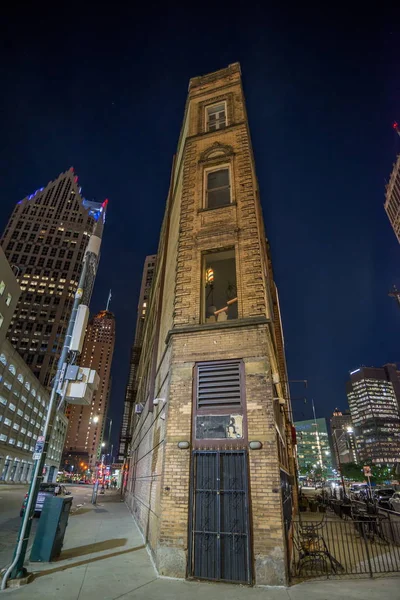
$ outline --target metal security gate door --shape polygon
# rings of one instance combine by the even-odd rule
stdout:
[[[198,450],[193,453],[191,489],[191,524],[189,546],[189,576],[211,580],[220,580],[234,582],[251,583],[249,525],[247,457],[245,451],[234,451],[218,450],[206,451]]]

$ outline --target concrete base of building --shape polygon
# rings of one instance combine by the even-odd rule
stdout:
[[[256,585],[279,586],[284,586],[288,584],[285,557],[282,548],[277,547],[268,555],[257,555],[254,559],[254,567],[255,583]]]
[[[163,576],[183,579],[186,577],[187,565],[187,552],[182,549],[173,547],[159,546],[156,552],[155,565],[159,575]]]
[[[149,553],[152,558],[153,564],[159,576],[185,580],[187,577],[187,566],[188,558],[187,551],[182,547],[167,546],[159,545],[155,553],[148,542],[132,509],[132,498],[128,494],[125,499],[125,503],[132,515],[137,526],[143,537],[143,540]],[[253,567],[254,573],[254,584],[257,586],[284,586],[288,585],[285,552],[282,547],[277,546],[267,555],[255,555]]]

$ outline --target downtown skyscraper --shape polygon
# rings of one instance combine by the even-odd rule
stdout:
[[[18,272],[17,279],[21,288],[21,294],[8,331],[8,338],[42,384],[48,387],[55,372],[80,275],[82,260],[90,235],[102,205],[83,198],[73,167],[48,184],[17,203],[7,225],[1,240],[1,245],[11,266]]]
[[[115,319],[113,313],[107,310],[102,310],[91,319],[88,324],[80,361],[80,366],[96,370],[100,380],[99,386],[92,399],[91,405],[87,406],[72,404],[68,405],[66,414],[69,420],[64,451],[64,460],[74,463],[76,458],[81,459],[93,470],[102,452],[101,445],[104,441],[106,425],[106,417],[111,386],[111,369],[115,340]],[[107,453],[110,453],[110,437],[107,433]]]
[[[393,168],[389,182],[386,187],[386,191],[384,207],[395,234],[400,243],[400,156],[399,154]]]
[[[381,368],[369,367],[362,367],[351,372],[350,379],[346,385],[346,390],[355,433],[358,452],[360,461],[369,464],[385,465],[400,462],[400,375],[395,365],[388,364]]]

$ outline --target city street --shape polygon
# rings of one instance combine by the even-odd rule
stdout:
[[[74,486],[75,509],[69,520],[61,556],[52,563],[26,563],[28,571],[34,573],[34,581],[17,589],[9,589],[2,593],[11,600],[44,600],[56,597],[65,600],[164,600],[185,600],[189,598],[195,600],[207,597],[211,600],[309,600],[334,600],[345,597],[351,600],[357,600],[368,596],[369,600],[377,600],[383,596],[390,598],[396,597],[399,581],[397,577],[371,579],[343,580],[338,579],[311,581],[288,587],[251,587],[221,583],[187,581],[159,577],[132,516],[117,491],[108,491],[100,497],[96,507],[89,503],[78,507],[82,500],[86,503],[90,486]],[[8,504],[10,511],[15,505],[14,494],[10,494]],[[5,490],[1,490],[0,497],[4,497]]]
[[[8,565],[11,561],[19,529],[21,522],[20,511],[24,496],[28,489],[28,485],[9,485],[0,485],[0,570]],[[77,505],[90,503],[92,490],[92,486],[86,485],[67,485],[66,487],[70,490],[73,497],[73,506],[72,511],[77,510]],[[33,523],[29,548],[31,548],[39,519],[34,518]],[[27,555],[29,558],[29,550]]]

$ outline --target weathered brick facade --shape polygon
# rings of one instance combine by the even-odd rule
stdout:
[[[165,576],[184,577],[191,573],[188,557],[190,523],[191,449],[179,449],[178,442],[188,442],[191,448],[215,447],[246,450],[248,455],[251,559],[251,581],[261,584],[282,584],[286,581],[285,544],[281,473],[290,480],[293,463],[292,459],[287,378],[278,301],[264,229],[239,67],[236,63],[218,72],[191,80],[182,130],[172,171],[170,191],[159,244],[157,269],[150,299],[138,377],[138,401],[144,406],[143,411],[135,422],[126,499],[149,545],[159,572]],[[197,363],[240,359],[243,369],[242,407],[243,411],[243,436],[239,439],[209,440],[196,438],[193,413],[196,409],[194,377]],[[204,308],[204,257],[206,253],[234,248],[236,275],[237,319],[206,322]],[[205,201],[206,172],[220,167],[230,167],[230,203],[218,208],[206,208]],[[225,102],[226,127],[207,132],[207,106]],[[261,449],[248,450],[251,441],[261,442]]]

